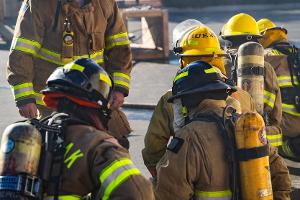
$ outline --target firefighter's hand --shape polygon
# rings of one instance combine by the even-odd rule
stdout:
[[[38,112],[37,107],[35,103],[30,103],[26,104],[17,108],[19,108],[19,111],[20,115],[26,118],[37,118],[38,114]]]
[[[124,94],[120,92],[116,91],[113,91],[110,101],[110,108],[114,110],[114,109],[118,109],[123,105],[124,101]]]

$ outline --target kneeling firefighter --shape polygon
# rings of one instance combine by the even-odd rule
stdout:
[[[87,58],[81,58],[55,70],[47,81],[47,88],[43,91],[45,104],[58,112],[39,121],[35,119],[25,122],[21,122],[10,125],[3,134],[0,156],[0,199],[55,199],[64,200],[68,199],[79,200],[88,195],[90,199],[148,199],[154,199],[151,183],[144,178],[129,157],[128,151],[121,146],[113,137],[107,134],[107,123],[111,112],[107,107],[113,86],[112,79],[101,67],[92,60]]]
[[[231,200],[242,199],[247,200],[272,199],[272,191],[270,181],[270,172],[268,167],[270,162],[271,171],[276,168],[276,172],[272,178],[272,181],[281,181],[286,182],[281,187],[275,186],[273,194],[275,199],[289,199],[290,185],[288,172],[286,166],[279,167],[274,167],[275,162],[284,163],[273,148],[267,145],[267,141],[264,132],[263,119],[256,112],[248,113],[238,119],[237,130],[235,135],[233,123],[238,116],[233,111],[231,107],[226,106],[226,99],[236,89],[231,86],[223,82],[221,77],[214,67],[203,61],[196,61],[191,63],[185,68],[179,71],[175,77],[172,90],[173,95],[169,100],[172,104],[174,112],[174,121],[180,122],[181,127],[175,132],[175,135],[169,144],[166,152],[157,165],[157,184],[155,189],[156,199],[164,199],[185,200],[196,199],[218,199]],[[238,171],[238,161],[240,164],[240,174]],[[252,135],[251,141],[246,141],[250,138],[248,134]],[[237,147],[235,147],[235,137],[237,142]],[[241,130],[245,127],[249,127],[249,129]],[[236,148],[240,149],[236,155]]]

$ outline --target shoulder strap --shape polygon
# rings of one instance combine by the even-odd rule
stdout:
[[[233,195],[232,199],[235,200],[239,200],[241,195],[240,196],[239,181],[239,170],[238,166],[236,153],[235,148],[236,147],[235,140],[234,123],[236,119],[235,115],[233,115],[227,119],[225,119],[223,115],[223,117],[221,117],[214,113],[204,114],[200,113],[202,114],[198,114],[194,119],[189,120],[187,124],[192,122],[193,121],[198,121],[213,122],[217,125],[219,132],[222,137],[224,141],[225,147],[226,148],[224,153],[225,153],[229,165],[230,173],[230,185]],[[227,107],[226,109],[225,107],[224,112],[225,114]]]
[[[39,174],[41,178],[45,184],[44,187],[49,183],[53,183],[55,186],[55,188],[51,188],[54,190],[54,199],[58,200],[60,186],[61,184],[61,175],[63,171],[64,162],[65,146],[65,133],[68,126],[78,124],[87,125],[87,123],[75,118],[73,118],[66,114],[62,113],[56,113],[44,119],[40,120],[35,119],[31,119],[30,122],[33,125],[42,133],[43,143],[42,149],[41,158],[39,169]]]

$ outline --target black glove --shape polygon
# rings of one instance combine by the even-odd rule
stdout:
[[[120,145],[121,145],[128,150],[130,146],[129,141],[127,138],[128,137],[123,136],[122,137],[117,139]]]

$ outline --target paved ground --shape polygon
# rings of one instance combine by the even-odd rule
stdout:
[[[170,22],[169,26],[170,32],[170,40],[173,27],[180,21],[190,18],[196,18],[210,26],[218,33],[221,27],[225,22],[231,16],[239,12],[246,12],[253,15],[257,19],[264,17],[271,17],[279,25],[284,25],[289,31],[289,36],[291,40],[300,42],[300,4],[287,4],[289,5],[271,6],[263,6],[223,7],[199,9],[172,9],[169,11],[170,15]],[[126,103],[134,103],[151,105],[155,105],[159,98],[172,84],[172,78],[176,72],[177,68],[173,59],[173,65],[165,64],[141,62],[136,65],[132,73],[132,88],[129,96],[126,100]],[[8,124],[21,119],[18,114],[13,102],[11,92],[5,79],[5,68],[8,57],[8,45],[0,44],[0,52],[0,134]],[[130,151],[132,155],[133,159],[142,170],[145,175],[149,176],[143,164],[140,151],[143,147],[143,140],[152,112],[151,110],[135,110],[126,108],[124,110],[128,116],[132,127],[134,131],[130,138],[131,146]]]

